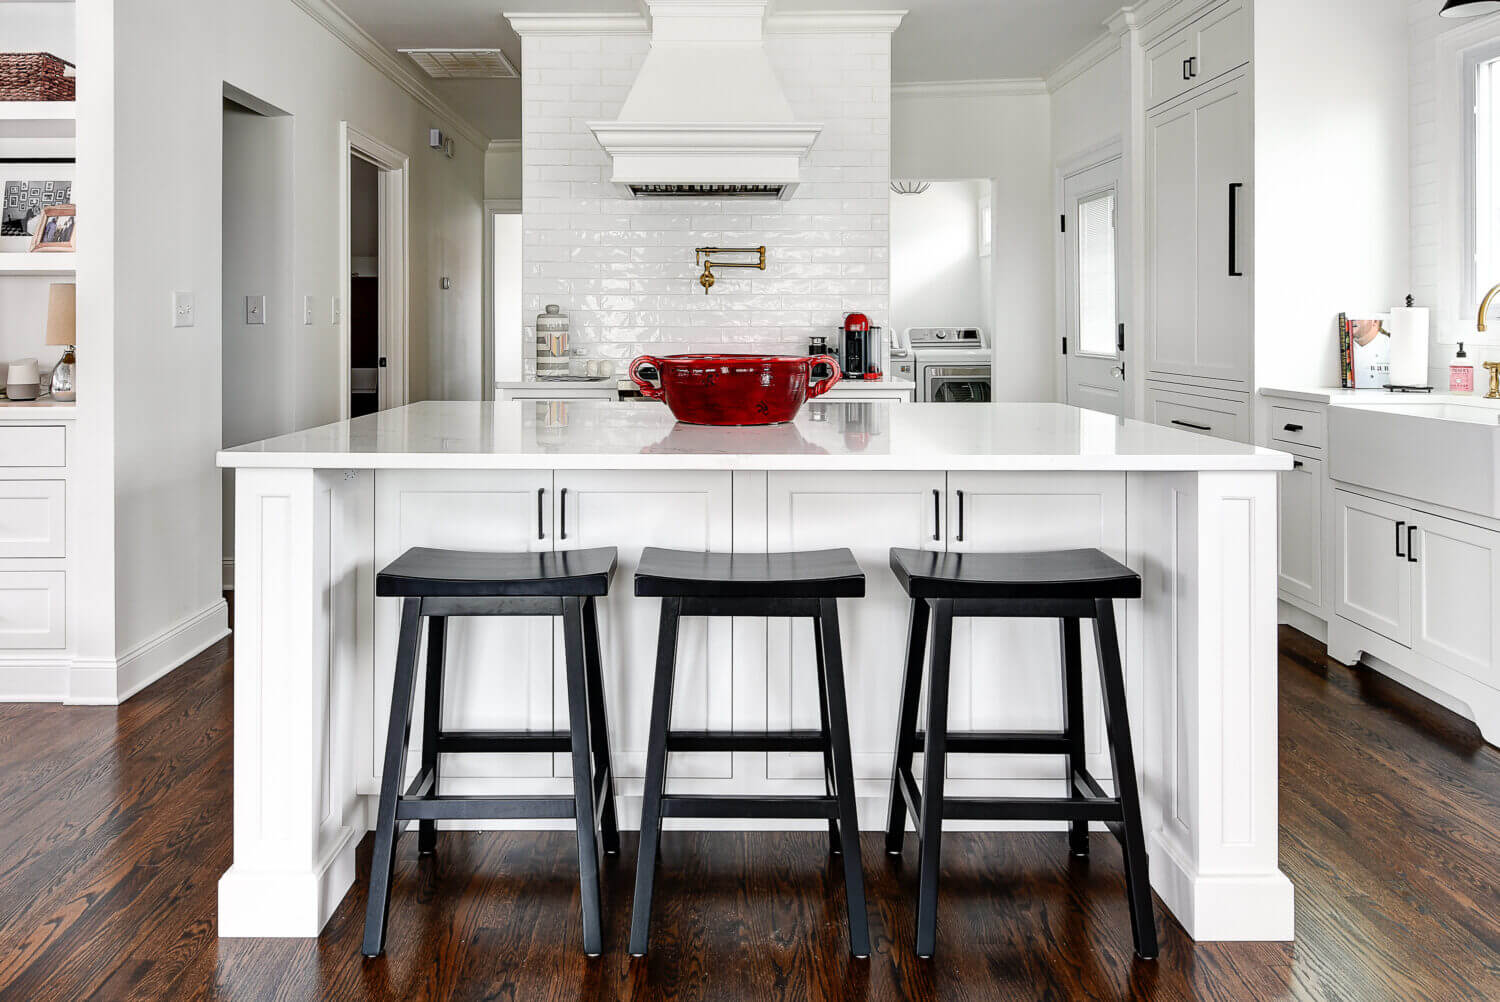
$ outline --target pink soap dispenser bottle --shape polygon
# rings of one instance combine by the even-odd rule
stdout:
[[[1474,388],[1474,367],[1468,363],[1468,357],[1461,342],[1459,342],[1457,351],[1449,368],[1450,378],[1449,388],[1451,392],[1472,393]]]

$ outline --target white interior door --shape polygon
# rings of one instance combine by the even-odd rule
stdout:
[[[1122,242],[1119,237],[1122,161],[1118,157],[1066,176],[1063,183],[1065,225],[1063,230],[1066,285],[1066,333],[1065,362],[1067,403],[1123,416],[1126,404],[1124,341],[1120,307]]]

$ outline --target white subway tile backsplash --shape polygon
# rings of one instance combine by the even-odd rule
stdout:
[[[848,311],[857,309],[884,323],[889,303],[889,37],[885,34],[770,36],[767,45],[798,118],[822,123],[825,129],[803,169],[804,182],[789,202],[633,199],[609,181],[609,161],[587,127],[588,120],[615,118],[648,48],[640,36],[527,36],[523,42],[524,309],[533,314],[555,301],[571,314],[574,343],[599,356],[625,360],[644,351],[659,354],[705,349],[802,352],[809,334],[828,334]],[[710,296],[698,287],[694,246],[757,246],[768,246],[767,271],[721,270]]]

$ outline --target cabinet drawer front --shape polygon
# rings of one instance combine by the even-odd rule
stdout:
[[[1213,79],[1248,62],[1251,56],[1251,35],[1250,16],[1244,0],[1234,0],[1201,17],[1193,26],[1198,60],[1194,85]]]
[[[1148,388],[1147,394],[1148,416],[1153,423],[1233,441],[1247,442],[1249,429],[1248,406],[1244,401],[1219,399]]]
[[[65,442],[65,427],[59,426],[25,426],[0,428],[0,467],[62,467],[66,465]]]
[[[1272,405],[1270,419],[1271,438],[1276,441],[1300,445],[1311,448],[1321,449],[1325,447],[1326,435],[1325,414],[1319,410],[1308,410],[1278,405]]]
[[[0,572],[0,649],[59,649],[66,646],[65,621],[65,574],[61,571],[33,571],[29,572]]]
[[[65,481],[6,481],[0,480],[0,558],[60,558],[65,556]]]
[[[1278,561],[1280,591],[1316,606],[1322,605],[1321,568],[1322,564],[1321,531],[1322,461],[1315,459],[1299,457],[1293,470],[1280,473],[1278,485],[1279,542]]]
[[[1187,76],[1186,62],[1196,54],[1194,50],[1195,39],[1189,30],[1175,35],[1153,47],[1148,53],[1148,84],[1147,107],[1154,107],[1185,92],[1195,85]]]

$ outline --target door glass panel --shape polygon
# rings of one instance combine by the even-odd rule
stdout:
[[[1113,355],[1116,349],[1115,330],[1117,314],[1116,303],[1116,276],[1115,193],[1112,189],[1080,200],[1078,204],[1077,251],[1079,338],[1081,352],[1100,355]]]

